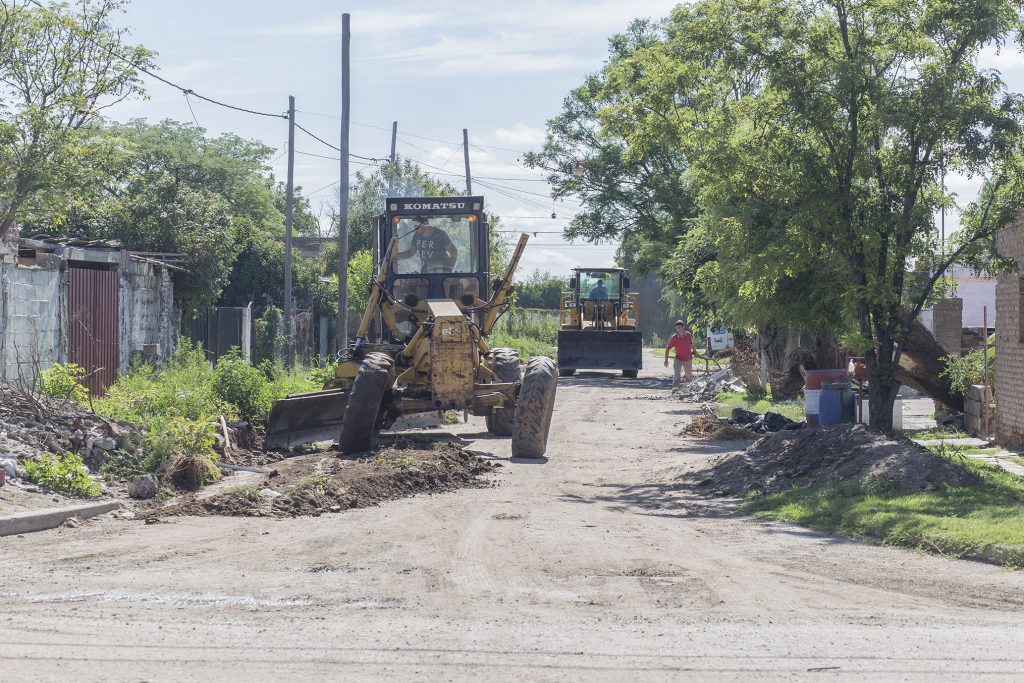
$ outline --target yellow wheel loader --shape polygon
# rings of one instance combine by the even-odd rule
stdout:
[[[267,425],[266,448],[279,448],[336,438],[343,453],[370,451],[380,430],[391,426],[399,416],[463,409],[485,418],[488,430],[495,435],[512,437],[511,450],[514,457],[539,458],[545,453],[557,386],[557,366],[551,358],[533,357],[524,369],[514,348],[489,348],[487,340],[512,291],[512,276],[529,238],[521,235],[505,277],[492,280],[488,271],[489,237],[482,197],[387,198],[385,214],[377,218],[375,251],[380,258],[369,286],[369,300],[353,344],[340,355],[336,373],[322,391],[288,396],[274,404]]]
[[[608,370],[620,370],[624,377],[636,378],[642,366],[642,337],[639,327],[639,294],[625,292],[629,287],[629,279],[622,268],[576,268],[569,281],[570,291],[564,292],[561,298],[560,319],[557,347],[559,375],[571,376],[579,369]]]

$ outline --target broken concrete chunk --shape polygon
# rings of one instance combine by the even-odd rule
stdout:
[[[131,498],[138,499],[149,499],[154,497],[159,489],[159,480],[157,476],[153,474],[142,474],[133,478],[128,487],[128,493]]]
[[[269,488],[265,488],[260,491],[260,495],[267,498],[273,499],[281,496],[282,494]]]
[[[113,451],[117,446],[117,442],[112,436],[107,436],[95,440],[93,444],[95,448],[98,448],[105,451]]]

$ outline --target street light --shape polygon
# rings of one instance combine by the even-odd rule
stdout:
[[[585,169],[580,161],[576,161],[571,171],[573,176],[578,180],[582,179],[585,174]]]

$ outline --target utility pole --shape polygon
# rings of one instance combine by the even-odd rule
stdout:
[[[464,151],[465,174],[466,180],[466,192],[467,196],[472,195],[471,178],[468,145],[468,131],[464,127],[463,131]]]
[[[284,316],[285,340],[285,364],[290,369],[294,361],[292,291],[293,287],[292,260],[293,201],[294,181],[294,172],[295,100],[294,96],[289,96],[288,121],[289,125],[288,136],[288,159],[286,193],[284,281]]]
[[[391,173],[389,177],[389,188],[388,195],[392,196],[394,192],[394,184],[397,174],[397,170],[395,166],[398,122],[394,120],[393,124],[391,141],[390,160]]]
[[[342,101],[340,142],[339,231],[339,259],[338,264],[339,304],[337,334],[337,350],[342,351],[348,348],[347,286],[349,209],[349,139],[350,117],[350,14],[342,13]]]

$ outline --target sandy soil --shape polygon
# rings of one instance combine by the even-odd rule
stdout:
[[[1015,680],[1024,672],[1024,572],[849,542],[787,525],[762,523],[736,512],[730,500],[693,497],[679,479],[739,443],[716,444],[676,436],[695,408],[669,400],[639,400],[666,393],[650,381],[583,377],[561,379],[547,463],[508,460],[508,440],[486,438],[481,420],[456,426],[476,450],[506,464],[489,476],[495,485],[411,498],[315,518],[173,517],[154,524],[105,518],[71,529],[0,539],[0,663],[3,680],[572,680]]]

